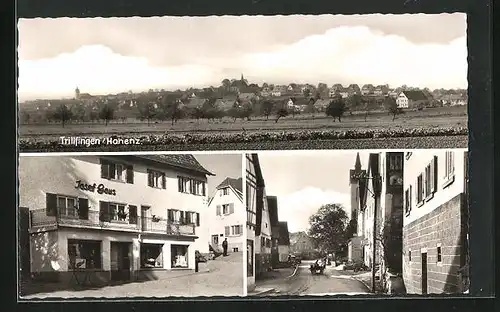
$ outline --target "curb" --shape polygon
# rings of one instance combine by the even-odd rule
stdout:
[[[275,288],[271,288],[258,292],[256,292],[248,293],[247,296],[258,296],[265,295],[271,293],[275,291]]]
[[[296,265],[294,272],[289,276],[284,279],[288,279],[296,275],[297,271],[298,271],[299,265]]]
[[[370,291],[372,290],[370,285],[369,285],[364,281],[360,279],[355,277],[356,276],[351,276],[351,278],[361,283]]]

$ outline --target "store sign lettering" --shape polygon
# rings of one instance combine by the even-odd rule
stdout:
[[[116,196],[116,190],[107,188],[102,184],[97,185],[96,183],[92,184],[88,184],[84,183],[80,180],[78,180],[77,179],[75,188],[85,191],[96,192],[99,194],[104,194]]]

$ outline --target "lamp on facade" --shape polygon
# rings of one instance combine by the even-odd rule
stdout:
[[[380,193],[381,187],[382,178],[378,173],[372,176],[368,176],[365,172],[356,172],[351,175],[351,179],[356,180],[365,180],[363,181],[372,180],[373,182],[373,186],[374,192],[371,192],[367,187],[366,190],[369,191],[374,199],[373,220],[372,250],[372,292],[376,292],[375,282],[376,270],[375,266],[376,260],[376,242],[377,230],[378,198],[376,195]]]

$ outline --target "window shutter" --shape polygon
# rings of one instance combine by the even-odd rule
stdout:
[[[162,175],[162,188],[165,189],[166,189],[166,177],[164,173]]]
[[[179,176],[177,176],[178,184],[178,192],[182,192],[182,178]]]
[[[410,213],[412,209],[412,195],[413,197],[412,190],[412,185],[410,185],[409,188],[409,208],[408,212]]]
[[[133,184],[134,182],[134,174],[133,167],[132,165],[128,165],[126,171],[126,182],[130,184]]]
[[[153,187],[154,183],[153,184],[153,179],[154,179],[152,171],[148,169],[147,171],[148,177],[148,185],[149,187]]]
[[[137,224],[137,206],[131,205],[129,205],[129,224]]]
[[[454,157],[454,152],[452,151],[450,151],[450,158],[451,168],[450,173],[453,174],[455,170]]]
[[[229,236],[230,234],[230,227],[229,226],[225,226],[225,236]]]
[[[109,169],[108,178],[111,179],[115,179],[116,177],[116,164],[112,163],[109,163]]]
[[[186,212],[185,211],[181,211],[180,214],[180,222],[183,224],[185,224],[187,220],[186,216]]]
[[[198,213],[196,213],[196,226],[200,226],[200,214]]]
[[[205,196],[206,196],[206,183],[204,182],[202,182],[202,195]]]
[[[107,202],[100,201],[100,221],[110,221],[111,218],[109,210],[109,203]]]
[[[415,188],[415,192],[414,196],[415,194],[416,203],[419,203],[420,202],[419,197],[420,196],[419,191],[419,185],[418,183],[419,179],[417,178],[415,185],[416,186]]]
[[[109,179],[109,165],[107,161],[102,159],[101,162],[101,178],[108,179]]]
[[[79,219],[86,220],[88,220],[89,208],[88,203],[88,199],[84,198],[79,198],[78,201],[78,209]]]
[[[55,194],[47,193],[46,194],[46,215],[49,216],[56,216],[57,214],[57,197]]]
[[[217,216],[221,215],[221,207],[222,206],[218,205],[216,207],[216,214]]]
[[[230,214],[234,213],[234,203],[230,203],[229,206],[229,213],[232,213]]]
[[[432,193],[435,193],[437,190],[438,178],[437,180],[438,174],[438,157],[436,156],[434,156],[431,168],[432,178]]]

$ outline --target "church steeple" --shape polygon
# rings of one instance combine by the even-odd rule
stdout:
[[[360,172],[361,170],[361,165],[359,153],[357,153],[355,165],[355,167],[354,167],[356,172]]]
[[[80,95],[80,91],[78,87],[78,85],[75,89],[75,98],[78,99],[79,99]]]

